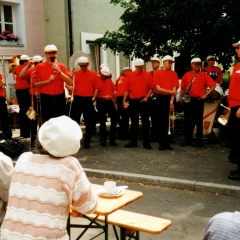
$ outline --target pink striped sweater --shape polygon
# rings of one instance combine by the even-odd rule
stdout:
[[[30,152],[26,152],[21,155],[18,160],[15,167],[9,192],[9,200],[6,214],[1,229],[2,239],[16,239],[20,240],[45,239],[69,239],[66,229],[66,225],[69,212],[69,207],[71,203],[75,210],[84,214],[89,214],[94,212],[97,202],[97,194],[91,189],[91,184],[87,178],[78,160],[73,157],[56,158],[46,155],[34,154]]]

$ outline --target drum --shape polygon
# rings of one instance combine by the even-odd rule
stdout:
[[[219,101],[221,99],[222,99],[223,94],[223,90],[221,86],[219,85],[221,84],[217,84],[217,85],[213,91],[211,93],[206,100],[206,102],[213,103]]]

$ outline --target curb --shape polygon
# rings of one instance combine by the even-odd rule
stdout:
[[[133,182],[138,182],[144,184],[150,184],[155,186],[166,187],[182,190],[186,190],[211,193],[218,195],[223,195],[235,197],[240,197],[240,187],[228,185],[211,183],[188,180],[173,178],[155,176],[130,173],[121,172],[115,171],[110,171],[94,169],[84,168],[84,172],[85,171],[88,177],[107,178],[124,181]]]

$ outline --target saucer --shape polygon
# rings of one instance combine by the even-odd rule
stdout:
[[[97,193],[98,195],[111,198],[116,197],[123,195],[124,191],[121,189],[116,188],[115,192],[114,192],[111,194],[107,192],[104,188],[100,188],[102,189],[99,189]]]

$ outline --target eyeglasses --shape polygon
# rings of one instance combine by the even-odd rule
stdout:
[[[87,67],[87,65],[78,65],[81,67]]]
[[[53,55],[57,53],[56,51],[51,51],[53,52],[46,52],[46,54]]]

